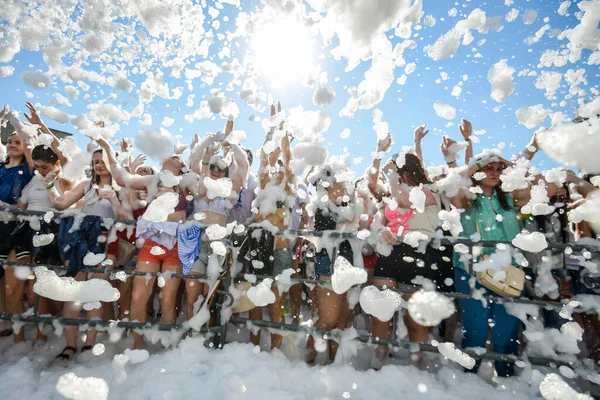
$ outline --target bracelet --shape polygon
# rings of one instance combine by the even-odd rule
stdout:
[[[54,182],[50,183],[49,186],[48,184],[46,188],[48,189],[46,190],[50,190],[54,188],[55,187],[55,183]]]
[[[456,164],[456,160],[452,160],[454,161],[447,162],[448,167],[449,166],[453,164]]]
[[[468,136],[467,138],[465,138],[466,143],[467,142],[471,142],[471,140]]]
[[[211,165],[210,164],[210,162],[206,162],[202,161],[202,165],[205,166]]]

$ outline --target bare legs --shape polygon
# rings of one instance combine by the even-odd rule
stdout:
[[[147,302],[153,292],[153,288],[156,277],[147,278],[142,276],[135,276],[133,282],[133,291],[132,295],[130,316],[132,321],[137,321],[145,323],[147,320]],[[176,320],[176,301],[178,289],[181,279],[177,278],[171,278],[166,280],[164,287],[162,288],[159,296],[161,304],[162,320],[162,324],[173,324]],[[161,269],[161,264],[157,263],[151,263],[144,261],[140,261],[136,266],[136,271],[147,272],[159,272]],[[143,345],[143,337],[141,333],[133,331],[134,349],[141,349]],[[162,265],[162,272],[171,271],[177,273],[181,272],[181,265]]]

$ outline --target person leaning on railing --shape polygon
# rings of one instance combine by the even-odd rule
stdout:
[[[467,170],[462,173],[466,177],[471,177],[473,185],[481,189],[474,198],[463,188],[452,201],[453,206],[466,210],[460,215],[463,229],[461,236],[467,238],[477,233],[482,240],[511,241],[520,231],[517,215],[517,208],[527,204],[530,199],[531,183],[524,189],[515,190],[509,193],[502,191],[500,178],[503,170],[513,164],[502,158],[499,152],[488,152],[475,157],[471,162]],[[485,347],[489,329],[489,320],[493,320],[492,333],[492,342],[496,353],[517,354],[520,323],[519,319],[507,313],[504,305],[489,302],[485,308],[479,300],[459,300],[464,334],[462,344],[463,348],[476,347]],[[459,254],[454,254],[456,291],[462,293],[470,293],[470,277]],[[503,361],[495,362],[497,374],[503,376],[512,376],[514,372],[514,365]],[[555,185],[541,183],[551,197],[557,189]],[[483,248],[483,254],[488,255],[494,253],[495,248]],[[479,367],[478,363],[470,372],[476,372]],[[534,181],[537,185],[542,179],[538,176]],[[478,283],[475,288],[481,288]],[[478,173],[477,179],[473,176]],[[519,266],[513,261],[514,266]]]

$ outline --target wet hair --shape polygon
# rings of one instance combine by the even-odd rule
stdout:
[[[59,159],[56,153],[51,148],[46,145],[38,145],[33,148],[32,153],[32,159],[37,161],[41,161],[46,163],[55,164]]]
[[[405,155],[405,164],[400,168],[397,167],[397,171],[401,178],[405,173],[409,176],[411,184],[415,185],[424,184],[429,184],[431,183],[428,178],[426,173],[422,166],[420,159],[415,155],[409,153]]]

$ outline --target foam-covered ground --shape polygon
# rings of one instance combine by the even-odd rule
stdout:
[[[160,400],[188,398],[215,399],[484,399],[523,399],[542,398],[538,386],[545,373],[536,373],[522,378],[500,379],[499,388],[493,388],[476,375],[463,373],[461,368],[454,363],[431,357],[432,372],[422,371],[411,365],[387,365],[379,371],[364,368],[365,360],[369,358],[372,349],[352,344],[341,349],[341,359],[330,365],[310,367],[300,360],[304,339],[299,335],[286,337],[281,351],[265,352],[249,344],[233,342],[228,344],[221,350],[206,348],[201,337],[184,339],[176,349],[166,350],[158,344],[148,344],[149,358],[146,352],[128,352],[127,348],[132,346],[132,337],[127,337],[116,343],[110,343],[108,334],[102,333],[97,337],[104,346],[103,353],[100,346],[79,356],[79,360],[65,367],[51,363],[54,357],[64,347],[64,339],[52,334],[47,344],[35,350],[30,345],[11,346],[12,338],[0,338],[0,391],[2,399],[59,399],[65,397],[77,399],[156,399]],[[230,328],[229,339],[247,340],[248,331]],[[268,348],[268,335],[263,334],[262,346]],[[407,363],[400,354],[396,363]],[[33,338],[34,333],[29,326],[26,333]]]

